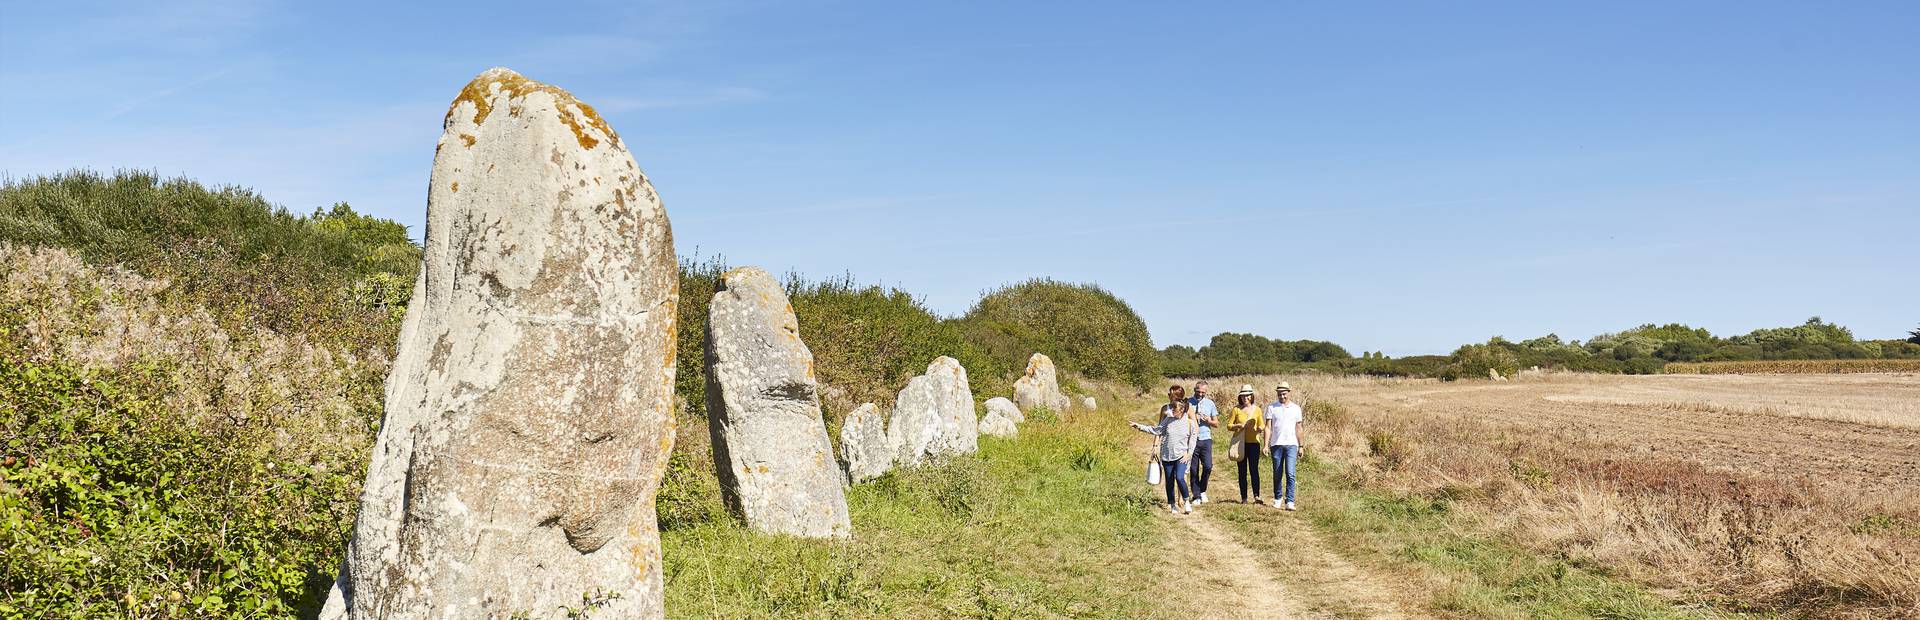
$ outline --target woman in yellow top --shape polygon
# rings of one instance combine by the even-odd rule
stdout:
[[[1262,438],[1265,427],[1263,408],[1254,402],[1256,393],[1251,385],[1243,385],[1238,394],[1236,405],[1229,414],[1227,422],[1228,431],[1236,433],[1234,441],[1243,443],[1240,448],[1242,457],[1237,464],[1241,503],[1246,504],[1250,490],[1255,504],[1263,504],[1259,494],[1260,484],[1260,470],[1258,464],[1261,453],[1265,451]]]

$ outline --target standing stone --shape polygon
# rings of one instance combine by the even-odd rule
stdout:
[[[902,465],[916,465],[938,456],[973,452],[977,450],[978,425],[964,368],[953,358],[942,356],[930,364],[926,374],[914,377],[898,395],[892,417],[888,424],[889,443],[894,449],[896,463]]]
[[[981,435],[986,435],[1002,437],[1016,437],[1018,432],[1016,424],[997,410],[991,410],[979,421],[979,430]]]
[[[1090,410],[1097,410],[1097,400],[1092,396],[1084,396],[1082,404],[1084,408]]]
[[[1012,401],[1004,397],[995,397],[985,401],[985,407],[988,416],[997,413],[1017,424],[1025,422],[1025,416]]]
[[[884,418],[874,403],[864,403],[848,415],[842,427],[840,436],[843,459],[849,479],[856,483],[874,479],[883,475],[892,468],[895,453],[889,444]]]
[[[1497,381],[1503,381],[1507,379],[1500,374],[1498,370],[1494,368],[1489,368],[1488,371],[1489,379]]]
[[[519,612],[548,613],[589,596],[601,601],[596,618],[661,618],[662,578],[653,500],[673,443],[674,328],[678,275],[668,218],[654,191],[614,131],[593,110],[565,91],[496,67],[473,79],[449,107],[431,175],[423,263],[400,334],[396,360],[386,383],[385,409],[343,569],[320,617],[369,619],[506,617]]]
[[[762,269],[746,266],[723,274],[710,303],[706,337],[707,411],[715,463],[724,502],[733,513],[753,529],[769,533],[819,538],[847,536],[851,530],[841,475],[822,416],[812,354],[798,333],[797,318],[781,284]]]
[[[1057,413],[1066,413],[1071,407],[1071,400],[1058,386],[1056,367],[1047,355],[1040,353],[1033,353],[1022,377],[1015,381],[1013,402],[1023,411],[1031,411],[1037,408],[1045,408]]]

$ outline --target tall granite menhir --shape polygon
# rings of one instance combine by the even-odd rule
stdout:
[[[851,530],[842,474],[822,417],[813,355],[800,336],[796,315],[780,283],[762,269],[747,266],[723,274],[710,303],[705,345],[707,412],[716,469],[726,506],[750,527],[763,532],[818,538],[847,536]]]
[[[366,619],[543,616],[593,597],[595,618],[658,618],[663,615],[661,563],[653,500],[672,445],[677,266],[667,216],[653,189],[613,130],[589,107],[562,90],[496,67],[467,84],[447,113],[431,175],[423,266],[400,336],[397,358],[386,387],[385,411],[343,571],[320,617]]]

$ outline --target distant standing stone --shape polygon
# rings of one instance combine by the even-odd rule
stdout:
[[[707,414],[717,472],[725,505],[750,527],[761,532],[807,537],[845,537],[851,528],[840,470],[821,413],[813,356],[799,334],[797,319],[781,284],[765,270],[745,266],[723,274],[710,303],[706,338]]]
[[[1012,401],[1004,397],[995,397],[985,401],[985,408],[988,415],[998,414],[1017,424],[1025,422],[1025,416]]]
[[[1507,380],[1494,368],[1489,368],[1488,371],[1489,379],[1497,381],[1502,381]]]
[[[864,403],[848,415],[842,426],[840,437],[843,459],[849,479],[853,482],[858,483],[878,478],[891,470],[895,454],[888,442],[884,417],[874,403]]]
[[[938,456],[969,453],[977,450],[978,425],[964,368],[953,358],[943,356],[933,361],[925,374],[913,378],[899,394],[888,425],[889,443],[893,446],[897,465],[918,465]]]
[[[982,435],[1005,437],[1016,437],[1018,433],[1017,427],[1011,419],[1005,417],[1000,411],[991,410],[979,421],[979,430]]]
[[[319,617],[368,619],[505,617],[527,609],[542,614],[581,602],[583,594],[607,597],[596,618],[662,618],[661,552],[652,508],[674,439],[673,398],[678,271],[667,213],[620,138],[590,107],[563,90],[496,67],[471,80],[447,110],[430,178],[422,266],[397,343],[397,355],[386,385],[384,412],[341,573]]]
[[[1056,367],[1048,356],[1036,352],[1031,357],[1022,377],[1015,381],[1013,401],[1023,412],[1030,412],[1037,408],[1045,408],[1059,414],[1065,414],[1071,407],[1071,399],[1059,388]]]

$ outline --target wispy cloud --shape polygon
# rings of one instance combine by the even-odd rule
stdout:
[[[127,99],[116,105],[103,118],[109,120],[123,116],[150,102],[166,98],[187,90],[201,86],[233,73],[240,65],[230,65],[191,79],[177,83],[171,86],[146,92],[136,97]]]
[[[702,91],[664,94],[647,96],[605,97],[596,102],[595,107],[604,112],[622,112],[743,103],[765,99],[769,94],[761,89],[742,87],[720,87]]]

